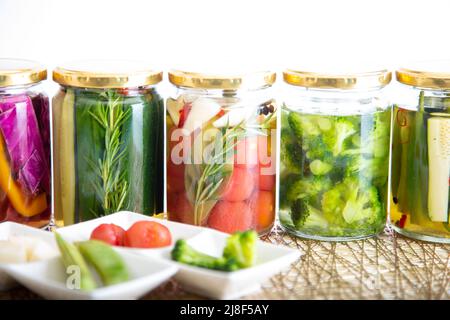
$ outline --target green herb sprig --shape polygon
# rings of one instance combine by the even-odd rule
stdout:
[[[130,116],[131,109],[124,110],[122,102],[122,97],[113,90],[109,90],[99,95],[107,101],[98,101],[96,108],[88,112],[98,123],[104,130],[104,148],[103,157],[99,159],[96,164],[90,159],[91,165],[99,179],[95,182],[94,187],[98,196],[101,200],[101,205],[105,215],[119,211],[123,208],[127,197],[129,186],[124,174],[121,169],[121,163],[125,155],[122,137],[122,126]]]

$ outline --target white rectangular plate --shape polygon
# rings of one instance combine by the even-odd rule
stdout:
[[[281,271],[299,258],[301,253],[297,250],[260,241],[257,242],[257,264],[253,267],[233,272],[225,272],[190,266],[172,261],[170,255],[174,243],[179,239],[186,239],[196,250],[219,257],[222,253],[226,239],[230,235],[215,230],[158,219],[130,212],[119,212],[108,216],[59,229],[58,232],[65,237],[73,241],[87,240],[94,228],[103,223],[113,223],[127,229],[135,222],[142,220],[156,221],[166,226],[172,234],[173,242],[170,247],[159,249],[137,249],[121,247],[115,247],[119,252],[123,252],[143,255],[174,265],[179,269],[176,278],[188,290],[207,297],[217,299],[235,299],[258,289],[262,283]]]
[[[256,264],[252,267],[232,272],[228,272],[212,270],[191,266],[185,264],[174,262],[179,268],[175,278],[189,290],[204,296],[216,299],[234,299],[260,289],[260,285],[274,275],[280,272],[294,262],[300,257],[300,251],[286,247],[258,241],[256,249],[257,251],[257,259]],[[186,241],[193,247],[198,250],[214,256],[221,256],[224,247],[226,238],[230,235],[213,230],[207,230],[199,235]],[[170,254],[165,254],[161,257],[171,262]]]
[[[171,251],[175,242],[179,239],[189,239],[201,233],[205,229],[184,224],[156,218],[136,213],[125,211],[119,212],[99,218],[60,228],[56,231],[70,241],[82,241],[89,240],[92,231],[98,226],[105,223],[112,223],[121,227],[126,230],[137,221],[154,221],[162,224],[168,228],[172,236],[172,244],[169,246],[161,248],[144,249],[136,248],[122,247],[114,246],[120,252],[131,252],[146,255],[158,256]]]
[[[0,225],[0,240],[6,240],[13,236],[28,236],[40,239],[44,241],[50,245],[54,248],[56,252],[58,251],[54,237],[51,233],[43,230],[12,222],[2,222]],[[8,290],[17,285],[16,281],[4,271],[7,264],[0,263],[0,291],[4,290]]]
[[[122,252],[120,254],[124,260],[130,273],[130,280],[119,284],[103,287],[89,291],[84,291],[70,288],[66,283],[67,276],[63,265],[59,257],[48,260],[24,264],[9,265],[5,266],[5,271],[23,285],[43,297],[47,299],[82,300],[104,300],[113,299],[115,300],[136,299],[147,293],[172,277],[177,271],[177,267],[164,261],[153,261],[146,257],[140,256],[134,254]]]

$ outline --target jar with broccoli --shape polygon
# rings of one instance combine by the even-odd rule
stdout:
[[[366,238],[381,232],[385,226],[389,167],[391,108],[383,97],[382,88],[390,82],[391,73],[385,70],[351,74],[332,74],[287,70],[284,74],[284,79],[289,85],[286,89],[281,114],[279,211],[281,226],[294,235],[313,239],[342,241]]]

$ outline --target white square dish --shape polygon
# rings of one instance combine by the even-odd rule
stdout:
[[[90,291],[86,291],[71,289],[66,285],[66,278],[65,269],[59,256],[49,260],[35,262],[24,264],[11,264],[4,267],[6,272],[24,286],[41,296],[47,299],[70,300],[87,300],[136,299],[147,293],[172,277],[177,271],[177,267],[174,265],[161,260],[151,260],[148,258],[130,253],[122,252],[120,254],[124,260],[129,270],[131,279],[125,282],[105,287],[101,287]]]
[[[108,223],[113,223],[127,230],[135,222],[144,220],[149,221],[154,221],[160,223],[168,228],[172,236],[172,244],[166,247],[160,248],[145,249],[113,246],[120,252],[131,252],[146,255],[153,255],[155,256],[163,254],[165,252],[170,252],[175,242],[179,239],[189,239],[203,232],[204,228],[197,227],[152,217],[128,211],[122,211],[99,218],[57,229],[59,234],[60,234],[70,241],[82,241],[89,240],[91,234],[94,229],[101,224]]]
[[[48,244],[55,249],[55,253],[58,254],[58,250],[54,238],[53,234],[49,232],[44,230],[31,227],[13,222],[2,222],[0,225],[0,240],[7,240],[11,237],[18,236],[27,236],[39,239],[44,241]],[[17,285],[16,281],[4,271],[5,267],[10,264],[0,263],[0,291],[2,291],[10,289]],[[25,265],[29,263],[21,263]],[[18,263],[13,265],[19,265]]]
[[[261,284],[272,276],[280,272],[300,257],[299,250],[260,241],[257,242],[257,264],[250,268],[232,272],[226,272],[206,269],[179,263],[171,260],[171,252],[175,243],[179,239],[184,239],[197,250],[215,256],[221,256],[227,238],[229,234],[206,228],[159,219],[131,212],[123,211],[100,218],[58,229],[59,233],[67,239],[73,241],[81,241],[89,239],[90,235],[94,228],[103,223],[113,223],[127,229],[135,222],[142,220],[155,221],[166,226],[172,234],[173,245],[164,248],[156,249],[141,249],[122,247],[113,247],[120,253],[128,253],[145,256],[153,260],[160,260],[175,266],[179,269],[175,277],[187,290],[213,299],[234,299],[259,289]]]
[[[260,285],[274,275],[280,272],[300,257],[300,252],[297,250],[260,241],[258,241],[256,246],[257,254],[257,260],[255,266],[249,268],[231,272],[217,271],[188,265],[172,261],[169,253],[164,253],[163,258],[170,261],[178,266],[179,270],[175,277],[189,291],[214,299],[235,299],[260,289]],[[206,230],[206,231],[188,240],[187,243],[197,250],[213,256],[221,256],[228,234],[212,230]]]

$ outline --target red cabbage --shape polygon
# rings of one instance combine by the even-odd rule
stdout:
[[[38,123],[30,97],[23,95],[15,95],[0,98],[0,131],[3,136],[11,163],[10,163],[13,177],[21,184],[22,188],[32,195],[36,195],[42,191],[50,191],[45,189],[49,186],[49,176],[48,161],[45,152]]]

